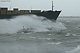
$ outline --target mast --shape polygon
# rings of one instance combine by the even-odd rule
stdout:
[[[10,5],[9,10],[11,10],[11,6]]]
[[[53,0],[52,3],[52,12],[53,10],[53,6],[54,8],[53,4]]]

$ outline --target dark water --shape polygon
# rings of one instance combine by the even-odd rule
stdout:
[[[31,19],[26,19],[29,20],[27,23],[25,19],[24,21],[25,17],[24,19],[20,18],[21,19],[6,20],[0,20],[1,23],[0,24],[1,25],[0,28],[1,29],[0,32],[1,32],[0,35],[0,53],[79,53],[80,51],[80,18],[57,18],[59,19],[55,22],[50,21],[48,20],[44,21],[40,21],[43,19],[38,18],[40,19],[34,18],[36,19],[33,19],[29,17]],[[19,30],[22,29],[22,26],[25,25],[25,27],[29,27],[34,29],[32,31],[34,32],[26,33],[16,33],[18,29]],[[35,22],[37,23],[32,23]],[[32,24],[34,25],[31,25]]]

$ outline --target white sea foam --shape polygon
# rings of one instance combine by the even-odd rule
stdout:
[[[47,44],[53,44],[57,45],[62,43],[63,42],[59,42],[53,43],[55,42],[50,42]]]
[[[6,20],[0,20],[0,33],[16,33],[17,31],[22,29],[23,27],[23,26],[27,29],[28,28],[32,28],[32,31],[36,32],[49,31],[49,29],[54,30],[61,30],[66,29],[64,25],[60,22],[52,22],[52,21],[47,19],[44,17],[39,17],[35,15],[24,15],[22,16],[17,16],[16,18],[8,20],[4,19]]]

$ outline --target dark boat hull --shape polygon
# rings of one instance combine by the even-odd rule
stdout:
[[[38,16],[42,16],[47,18],[48,19],[53,20],[57,20],[57,18],[59,15],[61,11],[47,11],[39,13],[34,13],[22,14],[0,14],[0,19],[10,19],[14,16],[24,15],[28,15],[33,14]]]

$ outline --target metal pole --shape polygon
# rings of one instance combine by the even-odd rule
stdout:
[[[53,0],[52,3],[52,12],[53,10],[53,6],[54,8],[53,4]]]

